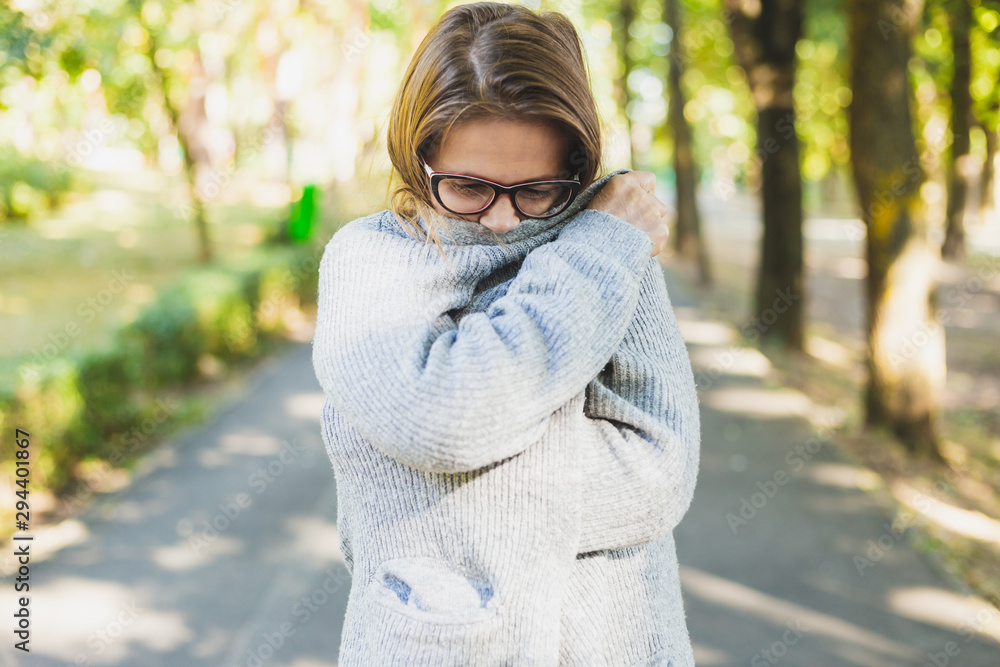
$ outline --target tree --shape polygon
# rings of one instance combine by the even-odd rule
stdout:
[[[985,218],[986,214],[996,206],[994,195],[995,179],[995,161],[997,153],[998,137],[998,127],[997,118],[1000,114],[1000,109],[995,104],[990,113],[992,122],[976,121],[984,133],[986,148],[984,160],[979,183],[979,206],[980,216]]]
[[[169,74],[156,63],[155,55],[158,42],[157,35],[144,25],[149,33],[150,55],[150,62],[159,82],[164,106],[170,118],[183,153],[184,171],[188,184],[190,206],[183,209],[190,212],[196,229],[198,243],[199,263],[208,264],[214,259],[204,204],[198,192],[198,182],[197,177],[200,166],[208,161],[208,152],[201,138],[203,136],[200,130],[206,120],[204,78],[200,58],[196,57],[193,64],[196,85],[187,87],[188,95],[187,103],[181,108],[171,100],[169,92]]]
[[[625,121],[625,128],[628,140],[629,156],[629,167],[636,168],[636,156],[632,141],[631,122],[629,115],[629,108],[631,100],[628,83],[629,77],[635,67],[630,52],[631,35],[629,31],[635,16],[632,0],[620,0],[618,16],[621,22],[621,29],[617,31],[617,46],[622,72],[621,77],[615,77],[614,88],[616,100],[624,115]]]
[[[199,193],[198,184],[198,172],[208,163],[209,155],[202,130],[206,121],[205,94],[207,82],[199,49],[194,45],[192,64],[183,86],[175,86],[170,72],[157,61],[157,52],[167,45],[168,17],[163,9],[146,9],[151,5],[144,5],[138,0],[130,0],[129,9],[147,36],[142,48],[154,75],[149,78],[155,81],[161,95],[160,101],[169,118],[183,153],[184,171],[188,186],[190,203],[181,209],[190,214],[196,229],[198,245],[198,261],[203,264],[211,263],[214,255],[203,202]],[[171,96],[171,91],[176,88],[183,89],[183,101],[179,102]],[[201,29],[188,33],[189,41],[197,44],[196,35],[202,33]]]
[[[948,3],[953,49],[953,72],[950,85],[951,111],[950,117],[952,141],[947,170],[946,234],[941,252],[943,257],[956,258],[964,254],[965,227],[964,215],[969,187],[969,170],[966,166],[971,158],[969,154],[972,98],[970,93],[971,77],[971,58],[970,31],[972,27],[972,10],[969,0],[952,0]]]
[[[911,110],[913,92],[908,73],[912,34],[921,10],[905,0],[850,0],[849,5],[852,101],[849,107],[850,141],[855,188],[867,231],[867,363],[869,375],[865,394],[866,424],[887,427],[912,451],[940,459],[936,429],[936,386],[944,376],[944,327],[933,318],[932,270],[936,257],[927,240],[927,226],[919,190],[925,178],[914,139]]]
[[[802,15],[801,0],[761,0],[757,3],[746,3],[741,0],[726,0],[726,10],[738,62],[746,73],[758,116],[756,157],[759,162],[762,188],[763,230],[755,305],[756,317],[766,325],[761,334],[761,343],[776,342],[789,349],[800,351],[803,347],[804,288],[801,178],[793,96],[795,73],[796,46],[801,34]],[[786,311],[779,313],[773,303],[785,296]]]
[[[700,217],[696,196],[699,170],[694,155],[691,131],[683,112],[686,99],[681,83],[686,62],[681,33],[682,29],[678,0],[666,0],[664,6],[664,22],[671,27],[673,34],[669,59],[668,86],[668,122],[674,143],[673,160],[676,182],[676,221],[673,239],[674,248],[682,256],[698,262],[700,284],[707,285],[713,281],[705,244],[702,239]]]
[[[979,70],[977,78],[980,82],[990,82],[987,86],[973,86],[973,123],[983,131],[985,139],[985,154],[979,181],[979,198],[978,205],[980,218],[985,220],[989,212],[996,208],[995,194],[995,162],[1000,134],[1000,64],[1000,24],[997,18],[1000,14],[1000,2],[993,0],[991,13],[984,7],[979,10],[979,19],[971,34],[975,56],[973,60]]]

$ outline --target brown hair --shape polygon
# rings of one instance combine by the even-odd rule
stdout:
[[[391,209],[399,220],[409,225],[419,238],[423,231],[414,220],[418,216],[425,220],[435,243],[444,255],[437,232],[441,219],[432,204],[426,174],[419,159],[433,146],[439,144],[456,121],[487,117],[554,123],[570,140],[567,178],[578,172],[583,189],[596,180],[602,156],[600,123],[578,32],[568,18],[559,12],[549,11],[539,13],[522,6],[488,2],[460,5],[444,13],[424,38],[410,62],[392,108],[387,131],[388,152],[394,170],[403,181],[392,194]]]

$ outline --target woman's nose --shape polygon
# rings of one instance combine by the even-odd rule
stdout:
[[[496,202],[484,213],[480,217],[479,222],[498,235],[509,231],[515,228],[520,222],[519,215],[514,207],[509,194],[504,194],[499,196]]]

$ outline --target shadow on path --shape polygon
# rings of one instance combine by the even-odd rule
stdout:
[[[12,650],[9,638],[0,648],[0,664],[46,667],[81,664],[132,667],[334,667],[350,581],[338,550],[335,485],[318,426],[323,396],[312,369],[310,344],[294,344],[251,373],[244,396],[203,426],[171,439],[149,454],[144,472],[128,487],[97,502],[88,512],[58,529],[78,531],[79,538],[45,560],[42,535],[31,570],[32,653],[27,657]],[[735,331],[721,323],[705,321],[681,285],[668,273],[668,286],[698,377],[703,419],[702,466],[692,508],[676,531],[688,621],[699,667],[748,665],[895,667],[1000,666],[1000,645],[975,633],[998,624],[1000,614],[937,573],[906,541],[903,523],[894,523],[876,495],[864,492],[864,471],[841,458],[827,436],[832,423],[800,393],[766,384],[767,360],[754,350],[731,347]],[[12,580],[3,581],[5,609],[13,609]]]
[[[755,349],[738,346],[736,329],[721,322],[705,320],[678,277],[665,271],[668,289],[688,346],[699,389],[703,426],[701,469],[692,507],[675,532],[689,626],[699,667],[747,665],[894,667],[943,667],[950,665],[993,667],[1000,665],[1000,644],[980,632],[1000,633],[1000,612],[940,571],[909,544],[905,518],[893,520],[891,504],[876,493],[863,491],[872,481],[870,472],[844,457],[832,439],[838,415],[826,413],[798,391],[773,385],[766,379],[771,364]]]

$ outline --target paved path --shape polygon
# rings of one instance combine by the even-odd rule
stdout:
[[[174,436],[149,455],[142,475],[74,520],[38,538],[31,573],[32,652],[29,658],[12,652],[9,629],[0,650],[2,666],[55,667],[77,664],[153,667],[241,666],[333,667],[350,582],[337,548],[335,487],[318,426],[323,397],[313,374],[309,344],[294,344],[252,372],[243,395],[202,427]],[[727,326],[703,320],[682,286],[671,278],[668,283],[698,373],[703,415],[702,466],[694,503],[676,533],[688,616],[698,666],[749,665],[900,667],[1000,666],[1000,644],[973,632],[1000,627],[1000,612],[972,598],[929,566],[898,534],[879,499],[858,489],[865,477],[825,439],[825,418],[801,394],[769,386],[761,376],[767,361],[753,350],[729,347]],[[3,610],[13,609],[12,580],[3,580]],[[68,543],[57,551],[44,545],[57,539]]]
[[[83,539],[31,568],[32,652],[29,658],[9,656],[10,640],[4,641],[0,664],[46,667],[81,664],[133,667],[176,667],[258,665],[313,667],[335,665],[340,628],[350,583],[337,546],[335,484],[318,428],[323,396],[312,369],[309,344],[294,344],[252,372],[244,396],[201,428],[171,439],[150,456],[146,473],[121,492],[93,507],[82,519]],[[5,598],[3,609],[14,608]]]
[[[692,507],[676,531],[689,626],[699,667],[748,665],[757,666],[847,667],[1000,666],[1000,642],[979,635],[980,630],[1000,637],[1000,611],[970,595],[959,582],[950,581],[909,545],[906,527],[917,519],[894,520],[886,495],[862,491],[869,475],[842,455],[830,438],[836,415],[826,415],[799,392],[769,385],[765,378],[769,362],[755,350],[732,345],[736,331],[718,322],[704,321],[682,286],[668,274],[669,290],[695,366],[702,409],[703,439],[700,475]]]

